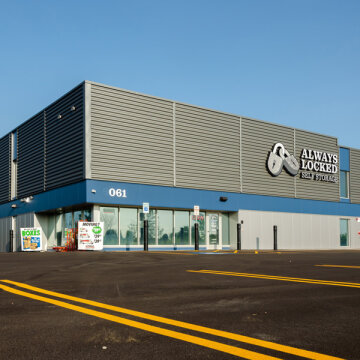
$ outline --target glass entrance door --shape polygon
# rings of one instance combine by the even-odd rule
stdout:
[[[220,249],[222,248],[221,239],[221,235],[219,218],[219,214],[217,213],[207,213],[207,248],[210,249]]]

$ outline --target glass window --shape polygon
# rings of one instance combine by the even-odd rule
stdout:
[[[224,245],[228,245],[230,244],[229,227],[229,214],[225,213],[223,213],[221,214],[222,220],[222,244]]]
[[[138,243],[138,209],[134,208],[120,208],[120,245],[137,245]]]
[[[199,225],[199,245],[204,245],[206,244],[205,227],[205,214],[204,212],[200,212],[198,216],[195,216],[193,212],[191,212],[191,244],[195,244],[195,223],[197,222]]]
[[[85,209],[83,215],[83,219],[84,221],[91,222],[92,220],[92,218],[91,209]]]
[[[340,246],[348,246],[349,244],[348,227],[348,220],[346,219],[340,219]]]
[[[63,226],[64,224],[63,239],[63,244],[67,243],[66,242],[71,240],[74,239],[74,232],[73,217],[73,213],[71,212],[66,212],[64,215],[64,221]]]
[[[16,130],[13,134],[13,157],[12,159],[13,161],[17,160],[17,154],[18,156],[17,151],[17,132]]]
[[[189,245],[189,211],[175,211],[175,244],[180,245]]]
[[[346,171],[340,171],[340,196],[343,198],[349,198],[348,183],[348,172]]]
[[[118,208],[116,207],[100,207],[100,221],[105,223],[104,224],[104,245],[117,245],[119,244],[119,240],[118,217]]]
[[[62,246],[62,238],[63,220],[63,214],[56,214],[55,223],[55,231],[56,245],[58,246]]]
[[[158,210],[157,215],[158,213],[158,244],[161,245],[173,245],[173,212],[170,210]]]
[[[147,219],[148,221],[148,244],[151,245],[155,245],[156,243],[156,211],[152,209],[151,208],[149,214],[144,214],[140,208],[140,244],[144,244],[144,220]]]

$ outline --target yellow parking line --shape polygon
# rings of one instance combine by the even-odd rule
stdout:
[[[284,277],[268,275],[257,274],[245,273],[239,273],[219,271],[205,270],[187,270],[188,272],[203,273],[221,275],[234,276],[254,278],[257,278],[273,280],[277,280],[293,282],[308,283],[327,285],[339,286],[356,288],[360,288],[360,283],[339,282],[323,280],[310,279],[298,278]]]
[[[337,265],[316,265],[314,266],[323,267],[328,267],[343,268],[351,268],[360,269],[360,266],[353,266]]]
[[[101,308],[130,315],[157,322],[199,332],[246,343],[273,350],[291,354],[314,360],[334,360],[339,358],[321,354],[314,352],[300,349],[267,341],[249,337],[225,331],[210,328],[202,326],[180,321],[153,315],[141,312],[123,308],[94,301],[80,298],[43,289],[29,285],[9,280],[0,280],[0,281],[44,294],[69,300],[74,301]],[[258,359],[266,359],[263,355]],[[6,285],[0,285],[0,287],[4,287]]]
[[[0,288],[8,292],[40,301],[48,303],[71,310],[125,325],[161,335],[184,341],[219,351],[247,359],[252,360],[259,360],[263,359],[270,360],[279,360],[281,359],[228,345],[217,342],[194,336],[185,334],[175,331],[169,330],[135,321],[127,319],[101,312],[74,305],[61,301],[52,299],[37,295],[14,289],[4,285],[0,285]]]

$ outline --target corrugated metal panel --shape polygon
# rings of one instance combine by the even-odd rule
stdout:
[[[84,100],[83,83],[76,88],[45,109],[46,136],[45,153],[46,159],[45,186],[46,190],[62,186],[79,181],[84,179]],[[70,110],[75,105],[75,111]],[[57,119],[60,114],[62,119]]]
[[[172,102],[95,84],[91,84],[91,173],[93,179],[115,181],[119,181],[170,186],[173,185],[173,106]]]
[[[240,118],[235,116],[182,104],[176,104],[175,108],[176,128],[175,132],[176,136],[175,142],[176,160],[176,186],[182,187],[224,191],[240,192]]]
[[[295,182],[294,177],[289,175],[284,169],[279,176],[275,177],[270,174],[267,169],[267,161],[269,154],[275,144],[281,142],[292,155],[294,151],[294,130],[283,126],[267,123],[261,121],[243,118],[241,131],[242,137],[241,141],[242,173],[242,188],[243,192],[248,193],[277,196],[291,197],[295,197]]]
[[[339,201],[339,182],[335,183],[303,179],[300,178],[300,171],[296,179],[296,197],[301,198],[331,201]],[[300,159],[301,153],[304,148],[318,151],[338,154],[338,160],[339,158],[339,150],[336,138],[318,134],[312,133],[306,131],[296,130],[295,132],[296,154],[297,159]],[[339,177],[339,174],[335,175]]]
[[[11,185],[11,175],[10,177],[11,169],[11,133],[0,139],[0,170],[1,168],[0,175],[0,204],[5,202],[10,201]]]
[[[32,211],[31,213],[21,214],[23,215],[18,215],[16,218],[16,240],[15,251],[21,251],[21,237],[20,230],[21,228],[34,227],[34,214]]]
[[[18,153],[17,184],[17,197],[20,198],[41,192],[44,190],[44,161],[44,141],[45,137],[44,114],[45,113],[41,112],[23,124],[18,129]]]
[[[0,218],[0,252],[9,252],[10,250],[10,239],[11,221],[11,217],[6,217],[8,218]]]
[[[360,150],[350,149],[350,198],[352,203],[360,203]]]

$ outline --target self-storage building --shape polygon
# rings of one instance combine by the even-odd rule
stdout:
[[[199,223],[199,240],[201,249],[234,249],[237,245],[237,229],[241,223],[241,249],[274,249],[274,225],[277,230],[277,249],[343,249],[360,248],[360,163],[360,150],[338,145],[337,138],[307,131],[146,95],[92,82],[85,81],[0,139],[0,251],[20,251],[20,227],[41,227],[43,234],[43,250],[50,250],[65,243],[68,229],[76,229],[79,220],[104,221],[104,250],[138,250],[143,248],[144,222],[143,203],[149,203],[148,225],[149,249],[194,249],[194,224]],[[200,208],[199,215],[194,215],[194,205]]]

